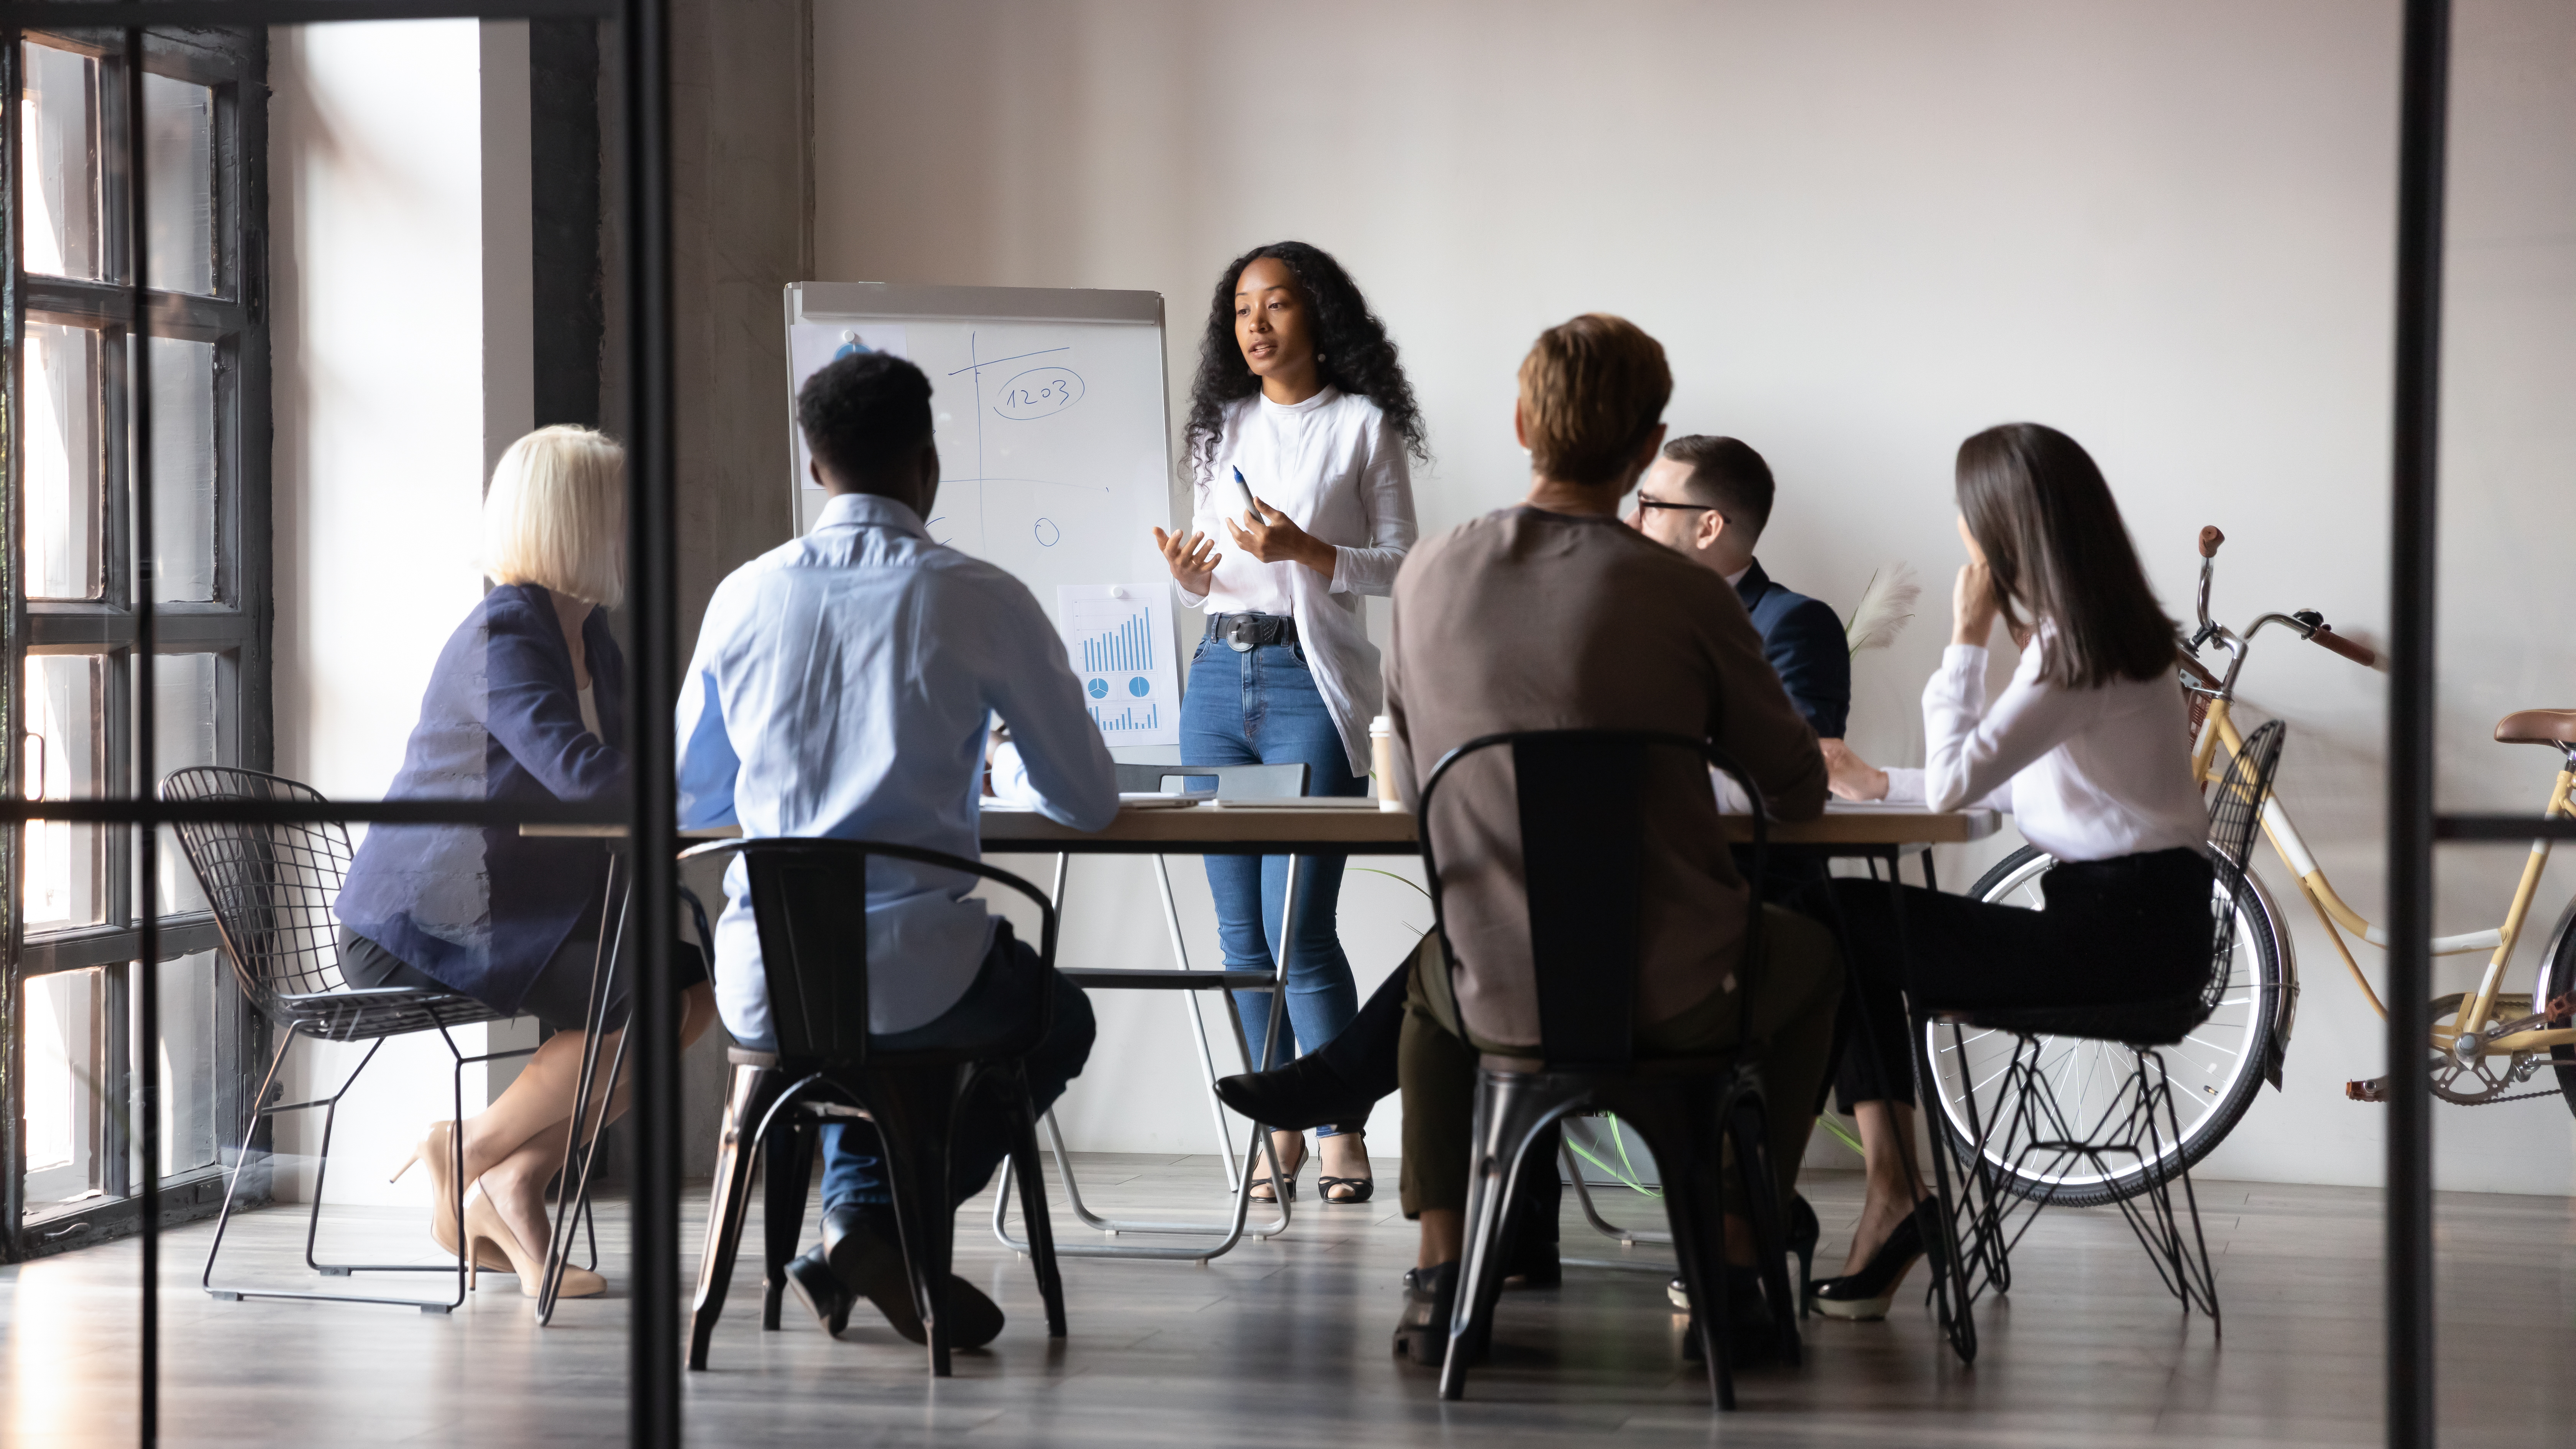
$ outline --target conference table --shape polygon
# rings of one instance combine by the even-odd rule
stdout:
[[[1270,989],[1273,1009],[1262,1056],[1275,1052],[1284,1024],[1286,922],[1295,916],[1300,855],[1413,855],[1420,849],[1415,816],[1373,800],[1278,802],[1132,802],[1100,831],[1077,831],[1036,811],[986,801],[978,816],[981,852],[1058,856],[1052,899],[1063,908],[1067,860],[1074,855],[1289,855],[1279,957],[1263,972],[1160,970],[1074,972],[1091,987],[1179,986],[1179,977],[1206,978],[1205,989]],[[1836,801],[1812,821],[1768,823],[1767,840],[1772,846],[1805,848],[1836,858],[1885,863],[1892,888],[1903,857],[1916,856],[1924,886],[1936,887],[1930,847],[1980,841],[1998,833],[2001,816],[1988,808],[1948,811]],[[1122,1222],[1098,1217],[1081,1204],[1051,1112],[1048,1126],[1076,1215],[1087,1225],[1116,1234],[1210,1234],[1214,1240],[1186,1247],[1058,1244],[1059,1254],[1207,1260],[1231,1249],[1246,1234],[1251,1170],[1267,1147],[1266,1133],[1256,1137],[1240,1175],[1229,1168],[1235,1202],[1229,1222],[1200,1224]],[[1975,1336],[1963,1257],[1954,1228],[1936,1275],[1936,1298],[1944,1336],[1963,1361],[1974,1359]],[[622,840],[623,826],[527,825],[522,834]],[[1945,1224],[1956,1220],[1946,1152],[1932,1153]],[[734,826],[679,831],[687,844],[740,837]],[[1720,816],[1727,837],[1742,844],[1753,837],[1749,816]],[[1181,955],[1180,924],[1166,875],[1162,876],[1167,929]],[[1587,1195],[1584,1205],[1595,1226],[1633,1243],[1654,1236],[1613,1230],[1593,1212]],[[1274,1222],[1251,1235],[1271,1237],[1287,1225],[1290,1204],[1282,1200]],[[1919,1031],[1914,1038],[1921,1092],[1934,1090],[1930,1072],[1922,1070]],[[595,983],[593,1002],[604,1011],[614,975]],[[618,951],[602,953],[601,973],[614,973]],[[1014,1247],[1023,1246],[1005,1233],[998,1204],[994,1231]],[[626,901],[618,899],[606,919],[623,921]],[[611,892],[623,895],[612,873]]]

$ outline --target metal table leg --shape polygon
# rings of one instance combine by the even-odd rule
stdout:
[[[1085,1204],[1052,1108],[1044,1116],[1044,1124],[1071,1211],[1083,1225],[1114,1236],[1130,1234],[1215,1237],[1215,1243],[1188,1247],[1162,1247],[1140,1244],[1054,1244],[1057,1255],[1189,1261],[1208,1261],[1229,1251],[1247,1235],[1266,1239],[1286,1229],[1293,1213],[1284,1191],[1278,1191],[1274,1219],[1266,1225],[1248,1225],[1255,1166],[1267,1159],[1273,1183],[1285,1183],[1283,1168],[1262,1124],[1253,1124],[1241,1172],[1234,1166],[1232,1138],[1220,1107],[1217,1114],[1233,1209],[1226,1223],[1113,1219],[1097,1215]],[[1290,855],[1280,935],[1274,953],[1273,990],[1263,1052],[1255,1059],[1230,998],[1226,1003],[1228,1018],[1249,1070],[1274,1057],[1285,1025],[1286,974],[1299,886],[1298,856]],[[997,1241],[1017,1252],[1028,1252],[1028,1242],[1012,1236],[1007,1225],[1014,1167],[1006,1159],[995,1202],[992,1226]],[[1212,1102],[1215,1071],[1195,999],[1184,1001],[1197,1025]],[[1168,923],[1176,952],[1182,950],[1178,921],[1166,873],[1161,878]],[[1059,855],[1054,897],[1061,914],[1068,857]]]
[[[621,1030],[604,1090],[597,1076],[602,1041],[614,996],[614,983],[632,909],[632,870],[627,871],[621,888],[622,851],[611,850],[604,894],[602,938],[595,952],[592,979],[584,1017],[586,1036],[572,1114],[567,1125],[566,1149],[535,1316],[540,1326],[549,1323],[556,1307],[571,1248],[576,1216],[590,1229],[591,1259],[597,1263],[596,1237],[590,1202],[591,1178],[608,1119],[607,1100],[612,1097],[626,1055],[627,1037]],[[583,1126],[595,1103],[598,1109],[586,1135]]]

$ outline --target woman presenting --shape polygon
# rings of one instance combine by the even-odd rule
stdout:
[[[337,902],[341,971],[350,987],[439,987],[556,1028],[496,1102],[462,1125],[464,1178],[480,1187],[456,1221],[450,1135],[459,1124],[438,1121],[404,1166],[425,1161],[433,1181],[432,1237],[475,1267],[517,1273],[523,1293],[537,1297],[547,1228],[544,1189],[562,1165],[584,1042],[590,985],[602,930],[607,854],[599,841],[521,837],[515,826],[375,826],[356,853]],[[441,650],[389,798],[622,802],[627,792],[621,657],[606,620],[621,593],[623,455],[616,443],[586,428],[548,427],[516,441],[497,464],[483,508],[483,572],[495,582]],[[702,957],[683,945],[675,958],[683,991],[683,1040],[694,1041],[714,1018]],[[606,1287],[598,1274],[567,1266],[561,1293],[594,1296]],[[613,1118],[625,1106],[622,1081],[605,1106]],[[621,989],[608,1020],[622,1023],[627,1006]]]
[[[1360,795],[1370,756],[1367,726],[1383,705],[1378,652],[1367,639],[1361,596],[1387,594],[1416,533],[1407,455],[1425,456],[1419,411],[1386,332],[1340,264],[1309,244],[1286,242],[1260,247],[1228,264],[1216,284],[1194,384],[1186,440],[1195,493],[1190,533],[1152,532],[1187,603],[1207,609],[1209,625],[1193,656],[1180,719],[1185,765],[1305,763],[1310,795]],[[1336,1036],[1357,1010],[1353,977],[1335,931],[1342,856],[1301,857],[1297,916],[1289,926],[1287,1018],[1297,1049],[1310,1052]],[[1206,862],[1227,969],[1269,970],[1284,903],[1287,857],[1208,856]],[[1359,1121],[1319,1129],[1321,1191],[1328,1202],[1366,1202],[1374,1189]],[[1270,993],[1239,992],[1235,1001],[1258,1068],[1263,1068]],[[1287,1196],[1306,1154],[1301,1133],[1274,1133]],[[1268,1201],[1274,1185],[1260,1178],[1254,1195]]]

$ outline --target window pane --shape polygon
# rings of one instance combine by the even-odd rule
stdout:
[[[98,62],[90,57],[28,42],[23,47],[25,70],[21,121],[25,162],[22,173],[24,269],[28,272],[78,278],[102,278],[99,217]]]
[[[159,656],[155,676],[155,741],[154,770],[161,779],[184,767],[217,763],[218,657],[210,654]],[[195,875],[184,859],[175,832],[164,826],[157,858],[158,908],[167,915],[200,912],[209,908]]]
[[[144,87],[147,193],[147,282],[151,288],[207,295],[214,293],[213,138],[213,92],[209,87],[146,73]]]
[[[23,464],[26,541],[24,567],[31,598],[90,599],[100,594],[101,481],[99,334],[81,328],[31,320],[25,329],[27,431]]]
[[[110,1115],[100,1109],[108,1063],[104,1025],[104,972],[95,969],[44,975],[25,982],[21,1003],[25,1027],[26,1219],[42,1218],[96,1196],[102,1188],[104,1132]]]
[[[160,602],[194,602],[214,599],[215,549],[214,343],[155,337],[150,340],[151,354],[154,598]]]
[[[29,655],[25,662],[25,792],[29,799],[97,798],[102,792],[103,742],[101,737],[102,657],[85,655]],[[23,911],[30,932],[93,924],[103,919],[103,865],[96,826],[33,819],[27,823]]]
[[[218,975],[216,953],[203,952],[164,962],[158,968],[161,1022],[161,1174],[166,1177],[211,1165],[217,1161],[217,1053],[218,993],[225,985]]]

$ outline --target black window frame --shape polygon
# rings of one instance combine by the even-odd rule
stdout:
[[[214,296],[148,291],[145,334],[214,343],[214,600],[152,606],[156,656],[211,654],[216,662],[216,762],[267,770],[272,761],[271,350],[267,305],[268,107],[266,30],[257,28],[163,29],[143,34],[143,71],[209,87],[213,94]],[[23,269],[20,107],[11,103],[0,121],[0,242],[6,415],[23,419],[24,340],[30,321],[64,321],[98,330],[105,458],[98,599],[27,599],[24,586],[22,457],[14,436],[5,440],[7,601],[0,765],[13,790],[24,772],[22,684],[29,654],[102,654],[109,662],[98,706],[106,721],[101,800],[148,795],[151,783],[134,779],[131,722],[141,621],[132,553],[128,378],[121,362],[133,297],[122,185],[125,132],[124,36],[120,31],[16,27],[0,30],[0,83],[13,100],[23,93],[24,41],[86,54],[99,61],[100,242],[107,276],[97,281],[28,274]],[[128,1154],[114,1150],[102,1159],[103,1194],[88,1205],[26,1223],[24,985],[57,972],[102,968],[106,1071],[95,1095],[110,1102],[132,1101],[132,968],[143,948],[133,827],[100,822],[103,922],[29,935],[23,917],[26,827],[0,830],[0,894],[9,916],[0,951],[0,1262],[44,1255],[136,1231],[141,1200]],[[221,1203],[224,1146],[240,1144],[269,1030],[230,982],[210,913],[163,914],[152,954],[160,961],[216,952],[214,1008],[217,1162],[162,1178],[160,1219],[166,1224],[211,1215]],[[265,1179],[244,1183],[252,1200],[267,1196]]]

